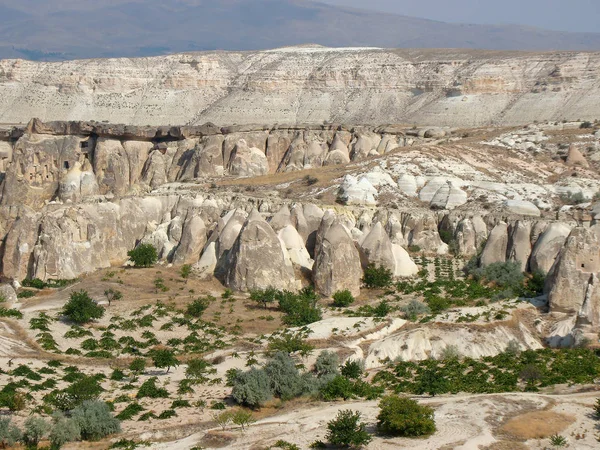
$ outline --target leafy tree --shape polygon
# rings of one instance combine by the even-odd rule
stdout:
[[[366,425],[360,422],[361,413],[350,410],[340,410],[337,415],[336,418],[328,422],[327,427],[328,428],[327,439],[332,445],[348,447],[360,447],[369,443],[373,439],[366,430]]]
[[[264,403],[272,398],[272,394],[270,384],[270,380],[267,374],[264,370],[252,368],[250,371],[239,373],[234,382],[232,393],[234,400],[238,403],[254,408],[259,407]]]
[[[232,413],[231,419],[234,424],[241,426],[242,432],[251,424],[255,422],[253,415],[250,411],[247,411],[242,409],[238,409]]]
[[[288,353],[278,352],[272,359],[265,364],[264,370],[269,378],[270,383],[270,387],[272,394],[284,400],[289,400],[301,395],[304,389],[303,380],[294,361]]]
[[[95,441],[101,439],[106,436],[120,432],[120,421],[114,417],[111,412],[108,405],[104,402],[96,400],[90,401],[86,401],[72,411],[71,416],[80,429],[82,439]]]
[[[312,287],[306,287],[297,294],[287,291],[278,293],[278,300],[280,309],[286,314],[283,320],[287,325],[294,326],[304,326],[318,321],[322,319],[322,313],[317,304],[317,295]]]
[[[429,407],[420,405],[414,400],[391,395],[383,398],[379,403],[380,410],[378,417],[377,429],[382,433],[396,436],[409,437],[427,436],[433,434],[436,430],[433,409]]]
[[[250,299],[258,303],[267,309],[269,304],[273,303],[277,300],[278,292],[275,288],[270,287],[266,289],[259,289],[250,291]]]
[[[347,400],[354,397],[354,387],[352,381],[345,377],[340,375],[336,376],[320,388],[320,394],[323,400],[328,401],[332,401],[341,398]]]
[[[118,290],[116,290],[112,288],[111,288],[104,291],[104,295],[106,296],[109,306],[111,306],[112,302],[121,300],[123,297],[123,293]]]
[[[42,418],[38,416],[30,416],[25,420],[24,427],[24,431],[22,436],[22,440],[25,445],[29,448],[37,449],[39,442],[45,437],[49,430],[49,424]]]
[[[222,429],[224,431],[229,423],[231,423],[232,419],[232,412],[230,411],[221,411],[223,412],[213,414],[213,419]]]
[[[140,244],[134,249],[128,252],[129,257],[136,267],[150,267],[154,265],[158,260],[158,256],[156,248],[151,244]]]
[[[333,297],[333,306],[338,307],[346,307],[354,303],[355,299],[352,294],[349,290],[342,290],[344,291],[339,291],[333,294],[332,299]]]
[[[135,358],[129,365],[129,370],[137,374],[141,373],[145,370],[146,366],[146,362],[144,358]]]
[[[364,271],[363,282],[365,286],[369,289],[384,288],[389,286],[392,282],[392,272],[388,269],[382,266],[377,266],[374,264],[369,264]]]
[[[22,434],[19,428],[11,423],[11,417],[0,417],[0,444],[3,448],[7,446],[12,447],[15,443],[21,439]]]
[[[186,310],[186,315],[196,318],[200,318],[203,314],[206,309],[210,306],[211,301],[216,300],[211,295],[206,297],[200,297],[188,304]]]
[[[185,372],[186,378],[193,379],[197,380],[205,378],[205,374],[210,366],[210,363],[201,358],[190,359],[187,363],[187,367]]]
[[[348,360],[341,368],[341,373],[344,377],[352,379],[358,379],[362,376],[363,370],[363,365],[360,361],[352,360]]]
[[[66,418],[63,414],[58,413],[58,414],[53,415],[53,424],[50,431],[49,438],[52,450],[59,450],[64,444],[78,440],[81,436],[81,431],[76,421],[70,418]]]
[[[96,377],[92,376],[84,376],[73,383],[64,390],[72,402],[72,407],[70,409],[84,402],[97,399],[104,390],[101,386]]]
[[[71,293],[70,298],[62,309],[62,314],[71,321],[79,325],[87,323],[95,319],[100,319],[104,314],[104,308],[96,303],[88,294],[85,290]]]
[[[317,358],[315,365],[314,370],[319,377],[323,377],[335,375],[339,375],[339,359],[338,355],[334,352],[322,351]]]
[[[174,350],[165,348],[167,349],[157,349],[152,352],[152,358],[154,366],[158,368],[166,368],[168,374],[171,367],[175,367],[179,366],[179,360],[175,357]]]

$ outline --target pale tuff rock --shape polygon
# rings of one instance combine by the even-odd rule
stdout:
[[[444,186],[447,186],[447,179],[444,177],[434,177],[428,181],[426,185],[423,187],[419,193],[419,199],[424,202],[429,203],[432,201],[437,191]]]
[[[402,214],[402,219],[403,233],[407,241],[406,246],[417,246],[422,250],[426,252],[433,252],[442,255],[448,253],[448,245],[442,241],[439,235],[437,221],[436,217],[432,214],[416,215],[418,214]]]
[[[532,272],[538,271],[547,274],[550,270],[555,261],[557,256],[564,244],[571,231],[571,227],[563,223],[556,222],[549,225],[547,229],[543,232],[535,244],[530,259],[530,268]]]
[[[3,273],[5,277],[15,280],[20,281],[27,277],[32,253],[38,237],[38,229],[42,214],[33,211],[27,208],[23,208],[6,235],[2,263]]]
[[[217,267],[215,273],[217,275],[221,275],[225,273],[229,257],[229,253],[234,245],[244,224],[246,221],[246,214],[240,210],[233,210],[228,213],[219,223],[216,229],[211,236],[209,243],[213,241],[213,236],[215,236],[216,244]]]
[[[393,180],[391,176],[380,167],[377,166],[363,176],[370,182],[373,187],[378,188],[385,186],[392,188],[397,188],[397,183]]]
[[[481,249],[482,244],[487,240],[488,235],[487,226],[480,216],[474,216],[476,217],[460,219],[456,227],[456,231],[454,235],[457,246],[458,252],[466,257],[471,257],[477,255]]]
[[[366,177],[361,177],[360,180],[351,175],[346,175],[344,178],[340,187],[340,192],[339,197],[346,205],[376,205],[378,193],[376,189]]]
[[[570,145],[566,161],[566,164],[570,166],[578,166],[586,168],[589,168],[589,164],[583,155],[580,151],[574,144]]]
[[[203,251],[199,261],[193,266],[194,273],[201,279],[208,279],[212,277],[215,272],[217,265],[216,242],[210,242]]]
[[[317,206],[311,203],[305,204],[297,204],[292,208],[291,215],[292,224],[295,226],[299,233],[306,243],[306,247],[310,255],[314,257],[314,251],[317,233],[323,217],[324,211]]]
[[[247,291],[271,287],[284,290],[296,290],[298,287],[287,251],[283,247],[278,237],[266,221],[262,218],[258,212],[254,211],[250,215],[243,227],[229,255],[226,279],[226,285],[237,291]]]
[[[0,298],[4,298],[5,305],[11,305],[17,302],[18,300],[17,295],[14,288],[11,285],[7,284],[1,284],[0,287]]]
[[[199,261],[200,255],[207,240],[205,223],[199,215],[196,215],[192,213],[185,221],[181,234],[181,238],[173,256],[172,262],[177,265],[190,264],[194,264]]]
[[[526,216],[539,217],[542,215],[538,207],[532,203],[528,201],[516,200],[507,200],[504,204],[505,208],[509,211],[514,214]]]
[[[481,266],[486,266],[494,263],[505,262],[506,260],[508,241],[508,225],[502,221],[494,227],[491,232],[480,258],[480,262]]]
[[[412,175],[406,174],[402,174],[398,179],[397,185],[400,191],[406,195],[410,197],[416,197],[418,188],[417,182],[416,178]]]
[[[276,233],[288,226],[292,224],[292,215],[287,205],[285,205],[270,219],[269,223],[272,228]]]
[[[243,177],[252,177],[266,175],[269,171],[268,161],[263,151],[255,147],[249,147],[245,140],[238,141],[232,153],[229,169],[231,175]]]
[[[436,192],[430,202],[430,206],[435,209],[442,209],[451,210],[463,205],[467,202],[468,197],[466,192],[455,186],[452,182],[448,182],[442,185]]]
[[[98,195],[99,189],[95,175],[89,162],[85,159],[83,168],[80,162],[75,162],[74,166],[63,175],[59,184],[58,194],[61,201],[69,201],[75,203],[80,201],[88,197]]]
[[[361,159],[379,154],[378,149],[380,143],[382,139],[380,135],[373,133],[361,133],[357,135],[356,141],[353,146],[352,153],[352,160],[356,160]]]
[[[127,156],[129,168],[129,172],[128,185],[132,187],[140,183],[145,163],[154,146],[152,142],[125,140],[122,144],[126,156]]]
[[[348,289],[355,297],[360,294],[361,279],[363,275],[359,253],[355,246],[353,241],[347,230],[335,216],[326,214],[318,231],[317,242],[315,249],[315,262],[313,268],[313,279],[317,292],[325,296],[330,296],[338,291]]]
[[[548,300],[551,311],[563,312],[572,315],[577,315],[576,327],[588,334],[594,330],[595,339],[600,322],[600,226],[597,225],[591,228],[576,227],[570,234],[547,280],[548,294]]]
[[[411,277],[417,274],[419,270],[418,266],[414,262],[411,258],[407,251],[401,246],[396,244],[392,244],[392,250],[394,255],[395,263],[395,270],[393,273],[395,277]]]
[[[100,194],[114,193],[116,195],[123,195],[129,191],[130,173],[129,160],[121,141],[112,139],[99,138],[94,153],[94,166]]]
[[[281,228],[278,232],[278,236],[283,246],[287,251],[289,257],[293,264],[310,271],[312,269],[314,262],[311,258],[305,246],[304,241],[296,229],[291,224]]]
[[[360,240],[360,249],[363,268],[370,264],[373,264],[378,267],[381,266],[389,270],[394,274],[396,271],[396,261],[393,249],[392,244],[381,222],[377,222],[369,232]]]
[[[528,266],[529,257],[530,257],[532,249],[531,242],[531,223],[527,222],[519,221],[509,227],[509,237],[507,253],[507,259],[510,261],[515,261],[519,263],[523,272],[525,272]]]
[[[342,150],[336,149],[337,150],[330,151],[327,155],[323,163],[324,166],[337,165],[341,165],[349,163],[350,159],[347,153]]]

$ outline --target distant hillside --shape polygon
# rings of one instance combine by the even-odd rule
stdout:
[[[334,47],[367,46],[402,48],[474,48],[504,50],[600,50],[600,33],[574,33],[551,31],[529,27],[452,24],[398,15],[342,8],[309,1],[292,0],[183,0],[39,0],[0,0],[0,58],[23,58],[37,60],[52,60],[106,57],[134,57],[203,50],[252,50],[311,43]]]

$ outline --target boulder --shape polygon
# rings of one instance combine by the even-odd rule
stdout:
[[[437,209],[451,210],[463,205],[467,202],[468,197],[466,192],[452,184],[452,181],[442,185],[435,193],[430,203],[430,207]]]
[[[291,224],[281,228],[278,232],[278,236],[283,246],[286,250],[292,263],[300,267],[310,271],[312,269],[314,261],[312,260],[308,251],[307,250],[303,239],[295,228]]]
[[[538,271],[547,274],[550,270],[571,231],[571,227],[563,223],[554,222],[541,234],[534,247],[530,259],[530,270],[534,272]]]
[[[574,144],[571,144],[569,148],[568,155],[567,154],[566,164],[569,166],[578,166],[586,168],[589,168],[589,164],[586,159],[583,155]]]
[[[255,147],[249,147],[245,140],[241,139],[237,144],[232,153],[229,168],[229,173],[232,175],[242,177],[253,177],[265,175],[269,172],[268,160],[263,151]]]
[[[359,180],[355,177],[351,175],[346,175],[343,180],[339,192],[339,198],[347,205],[368,205],[372,206],[377,204],[376,198],[378,194],[378,192],[367,178],[363,177]]]
[[[174,265],[194,264],[198,262],[202,251],[205,245],[207,240],[205,223],[199,215],[192,214],[186,220],[183,226],[179,243],[174,253],[172,261]]]
[[[540,217],[541,213],[537,206],[532,203],[528,201],[518,200],[507,200],[504,204],[505,208],[511,213],[525,216]]]
[[[276,233],[288,226],[292,226],[292,216],[290,211],[287,205],[284,205],[271,219],[269,223],[271,227]]]
[[[527,270],[528,263],[532,248],[531,243],[531,223],[522,221],[518,221],[509,228],[509,238],[507,252],[507,258],[511,261],[515,261],[519,263],[523,272]]]
[[[394,273],[396,270],[396,261],[393,249],[392,244],[381,222],[377,222],[370,231],[360,242],[360,247],[361,261],[364,269],[368,264],[373,264],[378,267],[382,266]]]
[[[282,290],[297,290],[298,286],[290,260],[278,237],[273,230],[256,210],[251,213],[243,227],[229,255],[226,279],[226,285],[235,290],[244,292],[259,289],[265,289],[271,287]]]
[[[429,138],[436,139],[442,138],[446,136],[446,132],[442,129],[440,128],[433,128],[425,130],[424,135],[425,138]]]
[[[480,258],[480,262],[481,266],[486,266],[494,263],[506,261],[508,241],[508,225],[503,222],[499,222],[492,230]]]
[[[315,262],[313,268],[313,278],[317,292],[325,296],[332,296],[335,292],[348,289],[355,296],[359,295],[363,273],[360,260],[360,256],[348,231],[336,217],[325,215],[317,234],[317,244],[315,250]]]

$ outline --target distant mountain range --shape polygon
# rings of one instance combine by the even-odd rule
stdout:
[[[393,14],[337,7],[311,1],[293,0],[34,0],[0,0],[0,58],[23,58],[37,60],[149,56],[203,50],[251,50],[312,43],[335,47],[371,46],[393,48],[474,48],[498,50],[600,50],[600,33],[574,33],[545,30],[526,26],[453,24]]]

